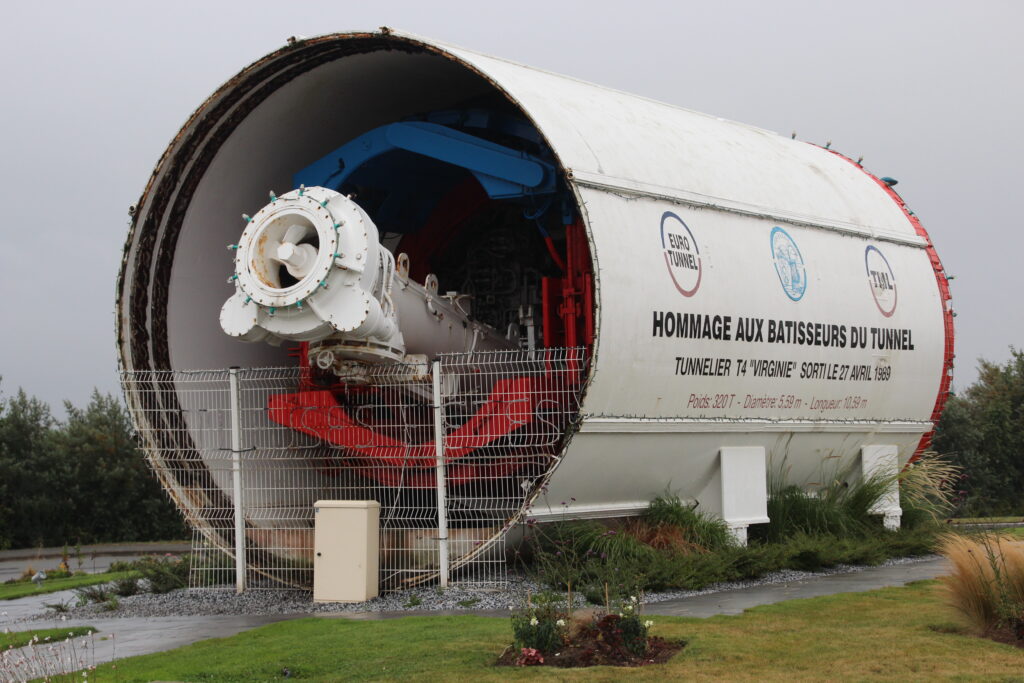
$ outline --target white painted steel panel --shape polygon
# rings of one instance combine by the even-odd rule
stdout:
[[[541,130],[566,168],[612,180],[640,182],[677,190],[703,201],[774,212],[811,221],[841,224],[866,233],[914,236],[914,232],[900,209],[880,192],[875,182],[854,165],[822,149],[759,128],[700,113],[409,34],[397,33],[441,48],[484,73],[517,101]]]
[[[780,224],[769,220],[706,209],[698,209],[647,198],[629,198],[587,188],[580,190],[594,243],[601,306],[594,379],[584,407],[588,415],[737,420],[927,421],[933,408],[943,363],[942,306],[928,254],[919,247],[874,241],[821,229]],[[805,284],[797,301],[789,294],[776,266],[771,234],[780,228],[800,250]],[[897,299],[889,317],[877,304],[865,259],[867,251],[883,254],[891,267]],[[687,236],[700,272],[692,283],[678,284],[680,268],[669,266],[662,236],[664,230]],[[773,340],[768,336],[772,326],[782,330],[789,323],[835,326],[836,343],[828,346]],[[691,316],[723,321],[721,339],[689,338],[668,332],[666,317]],[[900,330],[900,344],[914,349],[883,349],[871,330]],[[853,349],[853,329],[867,331],[866,344]],[[739,335],[741,323],[754,334]],[[776,376],[783,366],[789,376]]]

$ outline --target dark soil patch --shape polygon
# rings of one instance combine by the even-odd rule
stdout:
[[[1020,627],[1014,628],[1009,626],[998,629],[991,630],[983,636],[987,638],[1003,644],[1014,646],[1018,648],[1024,649],[1024,623]]]
[[[957,624],[938,624],[927,626],[931,631],[971,637],[979,637],[1024,649],[1024,623],[1018,626],[1008,626],[979,633],[965,626]]]
[[[607,651],[595,648],[592,644],[578,643],[567,645],[560,651],[553,654],[543,655],[543,660],[527,665],[519,664],[520,654],[514,647],[508,647],[496,663],[500,667],[559,667],[566,669],[585,667],[644,667],[650,664],[664,664],[687,645],[685,640],[668,640],[654,636],[647,639],[647,650],[641,657],[627,650],[618,649]]]
[[[572,621],[562,643],[544,652],[528,648],[508,647],[496,663],[500,666],[552,666],[566,668],[600,666],[636,667],[666,662],[686,645],[686,641],[671,641],[655,636],[648,636],[648,626],[642,624],[639,615],[605,614],[596,613],[589,618],[577,619]],[[632,604],[623,609],[633,610]]]

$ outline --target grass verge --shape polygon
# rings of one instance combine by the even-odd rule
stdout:
[[[137,572],[131,571],[129,572],[111,572],[95,574],[85,574],[64,578],[45,580],[42,586],[37,586],[31,582],[20,582],[8,584],[0,584],[0,600],[9,600],[28,596],[39,595],[104,583],[126,578],[135,578],[142,575]]]
[[[91,626],[79,626],[63,628],[43,629],[5,633],[0,633],[0,650],[23,647],[33,640],[37,635],[39,644],[49,641],[61,641],[69,637],[76,637],[85,635],[98,630]]]
[[[689,641],[687,647],[665,665],[626,670],[607,667],[586,669],[496,668],[493,663],[512,638],[509,620],[475,616],[411,617],[374,621],[310,618],[268,625],[229,638],[204,641],[177,650],[118,661],[116,673],[107,664],[89,676],[117,677],[122,681],[179,680],[225,681],[293,679],[326,681],[396,679],[465,681],[524,679],[571,680],[673,679],[714,680],[874,679],[883,680],[932,679],[1012,679],[1024,671],[1024,650],[965,635],[950,608],[943,604],[936,582],[919,582],[903,587],[793,601],[755,608],[740,615],[706,619],[654,617],[653,635]]]

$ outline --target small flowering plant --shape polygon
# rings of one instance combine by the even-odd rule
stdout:
[[[619,611],[610,613],[600,620],[598,628],[607,639],[621,639],[622,644],[632,653],[638,656],[643,655],[647,648],[648,638],[648,632],[653,622],[642,618],[642,603],[634,594],[620,601],[615,605]]]
[[[526,606],[514,613],[512,617],[512,626],[516,647],[521,654],[527,650],[535,650],[539,652],[554,652],[566,642],[568,618],[564,604],[559,596],[547,593],[532,597],[528,597]],[[541,663],[527,657],[522,665]]]
[[[536,648],[521,648],[520,653],[517,657],[515,663],[518,666],[534,666],[544,664],[544,657]]]

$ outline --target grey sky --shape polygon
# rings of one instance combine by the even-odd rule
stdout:
[[[899,179],[898,190],[924,222],[950,274],[957,316],[957,387],[974,381],[976,358],[1004,361],[1009,345],[1024,346],[1021,261],[1024,250],[1024,225],[1014,204],[1020,198],[1024,149],[1024,50],[1018,34],[1024,22],[1024,3],[1016,2],[726,2],[384,2],[21,3],[5,8],[1,27],[0,188],[5,203],[0,254],[0,282],[5,292],[0,340],[0,392],[10,394],[19,386],[47,401],[85,403],[94,385],[107,392],[117,389],[113,321],[114,285],[127,228],[127,207],[135,202],[165,146],[193,109],[223,81],[294,34],[311,35],[388,25],[693,109],[822,143],[856,158],[862,155],[869,171]]]

